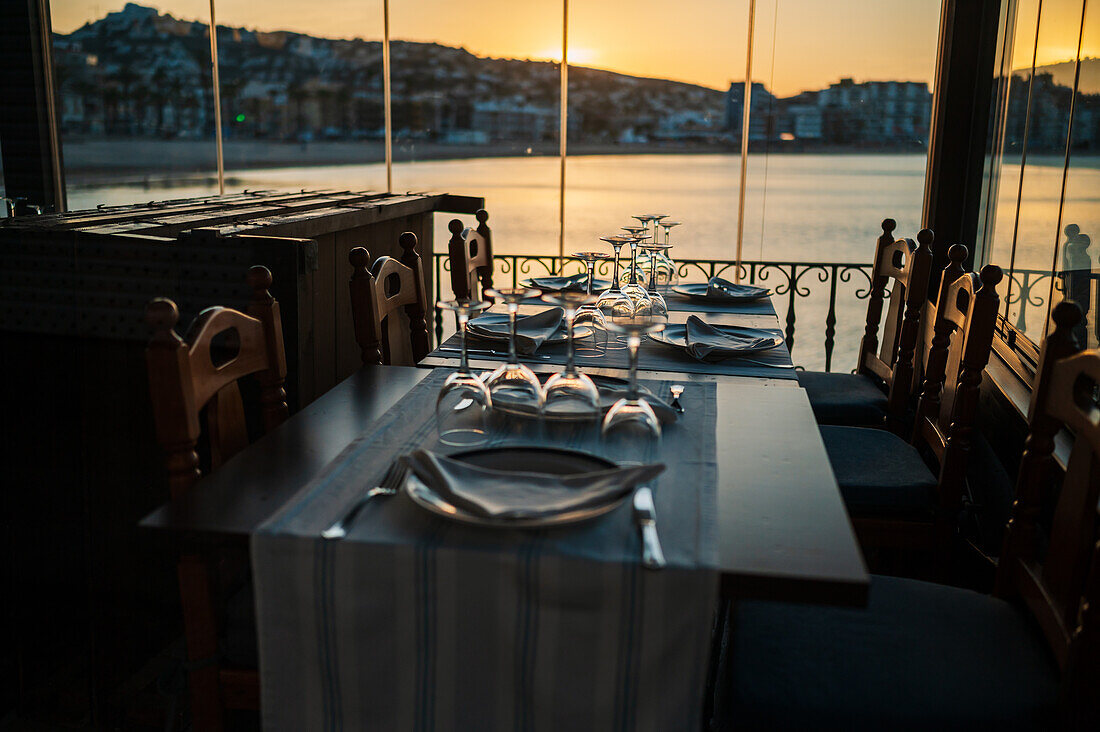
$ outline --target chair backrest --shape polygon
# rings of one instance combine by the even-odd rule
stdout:
[[[984,369],[989,359],[1000,299],[995,289],[1004,275],[997,265],[986,265],[979,274],[966,273],[945,287],[937,307],[935,333],[930,350],[924,384],[918,405],[913,444],[927,444],[939,462],[939,507],[947,516],[961,505],[967,459],[977,415],[979,392]]]
[[[459,218],[449,221],[449,229],[451,236],[448,247],[448,252],[451,275],[452,291],[456,299],[483,299],[482,290],[493,287],[493,260],[491,232],[487,224],[488,213],[482,208],[475,213],[478,224],[477,229],[465,227]]]
[[[1100,350],[1078,352],[1080,345],[1075,332],[1083,317],[1077,304],[1065,300],[1053,309],[1055,327],[1042,346],[1029,413],[1029,432],[1021,459],[1015,499],[998,567],[996,594],[1021,599],[1035,617],[1071,686],[1069,696],[1091,695],[1095,705],[1100,684],[1100,542],[1096,541],[1100,527],[1100,407],[1096,401],[1100,388]],[[1075,438],[1059,489],[1055,490],[1053,454],[1056,434],[1066,427]],[[1049,524],[1041,528],[1041,515],[1054,502]]]
[[[364,364],[390,364],[396,361],[414,364],[426,356],[429,350],[426,320],[426,291],[421,258],[417,250],[417,237],[411,232],[404,232],[399,239],[403,251],[401,260],[386,256],[379,257],[368,269],[371,257],[364,247],[356,247],[348,254],[353,270],[350,285],[354,329]],[[390,315],[402,307],[408,319],[409,349],[404,348],[398,338],[402,332],[401,323]]]
[[[922,336],[920,340],[921,348],[920,372],[918,376],[921,383],[925,384],[923,376],[929,368],[929,356],[939,357],[945,355],[945,350],[933,350],[931,346],[935,336],[935,328],[940,319],[937,308],[936,303],[944,301],[947,289],[960,277],[966,272],[964,264],[968,254],[968,249],[962,244],[953,244],[948,251],[948,263],[941,275],[936,301],[926,301],[924,316],[921,323]],[[943,364],[935,365],[938,370],[943,370]]]
[[[883,234],[878,238],[864,335],[859,350],[857,372],[876,376],[886,383],[889,393],[888,412],[896,418],[905,412],[914,381],[915,353],[920,334],[920,320],[926,299],[932,258],[931,246],[934,236],[932,230],[924,229],[918,233],[916,243],[911,239],[893,239],[892,234],[897,222],[887,219],[882,222]],[[888,285],[891,292],[881,342],[878,333]]]
[[[288,412],[284,387],[286,368],[279,305],[269,292],[273,276],[264,266],[250,268],[247,280],[253,290],[247,314],[223,307],[206,308],[196,317],[184,339],[174,331],[180,317],[177,305],[167,298],[156,298],[147,305],[146,320],[154,332],[145,353],[158,440],[165,451],[172,497],[187,491],[201,475],[197,450],[204,411],[212,470],[249,443],[238,379],[253,374],[258,375],[263,430],[270,430],[286,419]]]

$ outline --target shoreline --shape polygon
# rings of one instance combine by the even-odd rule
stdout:
[[[70,186],[85,188],[134,185],[165,188],[217,179],[213,140],[85,139],[68,139],[63,145],[64,170]],[[237,174],[253,170],[358,165],[384,164],[384,145],[377,141],[324,141],[307,143],[226,140],[223,147],[227,183]],[[500,158],[557,157],[558,143],[531,145],[504,142],[484,145],[446,145],[438,143],[401,143],[394,146],[394,164]],[[725,145],[574,143],[569,150],[569,157],[614,155],[740,155],[739,147]],[[837,147],[782,146],[767,150],[768,154],[869,155],[924,155],[923,149]]]

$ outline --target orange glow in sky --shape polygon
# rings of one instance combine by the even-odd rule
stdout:
[[[940,9],[940,0],[757,0],[754,77],[781,96],[822,87],[841,78],[933,81]],[[632,74],[687,81],[721,89],[744,77],[748,0],[592,0],[570,3],[570,62]],[[561,60],[562,0],[400,0],[390,3],[392,38],[457,45],[483,56]],[[382,0],[216,0],[217,23],[266,30],[292,30],[325,37],[378,39],[382,33]],[[122,8],[125,0],[51,0],[54,30],[67,33],[91,19]],[[1040,29],[1041,56],[1053,58],[1074,51],[1080,20],[1080,2],[1076,19],[1053,15],[1046,30]],[[209,21],[209,0],[142,0],[146,3],[182,19]]]

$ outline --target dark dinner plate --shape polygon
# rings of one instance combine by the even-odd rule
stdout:
[[[748,285],[738,285],[739,289],[743,289],[745,293],[740,295],[723,294],[708,295],[709,283],[679,284],[671,289],[675,292],[695,300],[718,302],[752,302],[771,296],[771,289]]]
[[[559,291],[563,289],[568,289],[581,291],[585,289],[585,284],[573,284],[574,280],[572,277],[546,276],[542,277],[534,277],[523,280],[521,285],[536,288],[546,291]],[[594,278],[592,289],[593,293],[608,289],[611,285],[610,280]]]
[[[615,463],[602,457],[579,451],[544,447],[500,447],[476,449],[453,454],[448,457],[479,467],[501,471],[534,472],[556,475],[566,475],[612,469],[617,467]],[[477,515],[455,506],[431,489],[410,473],[405,486],[406,493],[417,505],[443,518],[486,527],[505,528],[527,528],[565,525],[588,520],[605,514],[615,509],[631,496],[629,492],[617,499],[607,503],[545,517],[518,519],[491,518]]]
[[[784,340],[781,334],[774,330],[732,325],[713,325],[716,329],[738,336],[761,337],[769,337],[769,341],[755,348],[738,349],[736,353],[750,354],[770,350],[783,344]],[[683,350],[687,348],[686,335],[686,324],[669,324],[663,331],[649,335],[651,339],[664,345]]]

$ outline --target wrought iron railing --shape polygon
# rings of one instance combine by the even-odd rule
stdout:
[[[741,264],[741,281],[770,287],[788,348],[795,354],[796,341],[799,345],[796,363],[832,370],[834,362],[841,364],[840,370],[849,370],[855,365],[855,354],[865,321],[865,306],[859,303],[869,297],[871,289],[871,265],[867,263],[845,263],[746,261]],[[556,256],[501,254],[495,256],[494,283],[516,286],[527,277],[562,273],[563,260]],[[676,261],[679,281],[705,281],[711,277],[722,276],[732,279],[735,262],[727,260],[680,259]],[[446,253],[436,253],[434,257],[435,293],[437,302],[450,288],[449,261]],[[807,321],[821,323],[823,353],[815,354],[802,346],[803,336],[796,326]],[[434,322],[435,339],[440,343],[444,334],[443,313],[437,309]],[[584,264],[567,257],[564,261],[564,273],[581,272]],[[611,263],[601,261],[599,275],[610,275]],[[843,324],[843,339],[838,342],[838,322]]]

